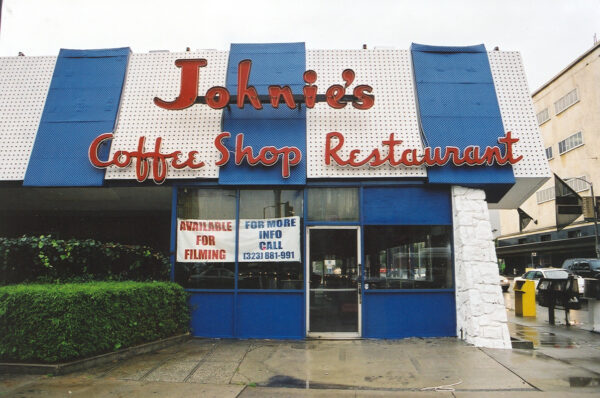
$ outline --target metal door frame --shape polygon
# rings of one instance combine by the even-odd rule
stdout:
[[[362,256],[361,237],[361,226],[345,226],[323,225],[321,226],[306,226],[306,233],[305,247],[306,253],[305,271],[306,307],[306,336],[311,338],[332,339],[345,339],[360,338],[362,334],[362,265],[361,260]],[[357,314],[358,320],[358,328],[357,332],[310,332],[310,277],[311,273],[310,248],[310,229],[351,229],[356,231],[356,235],[357,253],[356,253],[358,273],[357,278],[357,301],[358,309]],[[337,291],[342,289],[333,289]]]

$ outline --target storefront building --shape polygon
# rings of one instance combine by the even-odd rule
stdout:
[[[456,336],[479,346],[510,347],[487,206],[513,209],[550,176],[519,53],[488,51],[483,46],[451,47],[413,45],[410,50],[307,50],[302,42],[277,44],[232,44],[229,51],[132,54],[129,49],[89,50],[61,50],[59,56],[2,58],[0,135],[3,143],[0,170],[5,211],[14,212],[26,206],[43,206],[46,214],[76,208],[99,220],[85,226],[104,234],[151,236],[169,247],[173,260],[172,279],[189,290],[193,336],[236,338],[388,338]],[[168,223],[143,221],[169,210]],[[98,214],[118,218],[110,229]]]

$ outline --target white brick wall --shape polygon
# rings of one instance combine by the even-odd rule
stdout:
[[[455,267],[457,317],[457,336],[461,336],[467,342],[476,346],[492,348],[511,348],[510,336],[508,330],[506,313],[503,296],[499,284],[499,274],[487,204],[485,200],[485,193],[481,190],[452,186],[452,197],[454,233]]]

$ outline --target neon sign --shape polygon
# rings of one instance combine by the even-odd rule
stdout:
[[[221,109],[234,105],[243,109],[246,103],[258,110],[263,108],[262,104],[268,104],[277,109],[282,101],[288,108],[293,109],[303,104],[308,108],[313,108],[317,102],[325,102],[334,109],[342,109],[350,102],[355,109],[368,110],[374,105],[375,98],[372,94],[373,88],[367,85],[356,85],[351,96],[346,93],[347,88],[355,81],[355,72],[347,68],[341,73],[345,85],[338,84],[328,87],[324,96],[317,93],[317,72],[310,70],[303,73],[305,84],[301,94],[294,94],[289,86],[268,86],[268,95],[259,95],[255,87],[248,85],[252,62],[245,59],[238,64],[238,78],[237,93],[233,96],[225,87],[217,86],[208,89],[204,96],[198,96],[200,68],[207,66],[207,59],[178,59],[174,64],[181,69],[181,84],[179,96],[174,101],[165,101],[155,96],[154,103],[161,108],[169,110],[185,109],[195,104],[205,104],[214,109]],[[506,132],[503,137],[498,138],[498,143],[504,146],[503,152],[499,146],[487,147],[468,146],[461,151],[458,147],[426,147],[422,151],[412,148],[397,152],[396,147],[404,142],[390,133],[389,138],[381,141],[381,148],[374,148],[366,155],[358,149],[343,150],[345,142],[343,134],[339,132],[331,132],[326,135],[324,153],[325,165],[359,167],[363,166],[376,167],[384,165],[416,167],[421,166],[443,166],[450,162],[457,166],[499,165],[514,164],[521,160],[523,156],[514,157],[513,146],[519,139],[513,138],[511,132]],[[127,168],[135,161],[136,180],[142,182],[151,177],[158,185],[166,180],[168,167],[179,169],[200,169],[206,164],[197,158],[199,151],[190,151],[185,155],[180,151],[161,153],[162,137],[155,138],[153,150],[145,151],[146,136],[139,137],[137,151],[116,150],[110,160],[101,160],[98,155],[99,148],[105,142],[113,138],[113,133],[105,133],[96,138],[90,145],[88,154],[91,164],[98,168],[116,167]],[[256,150],[249,146],[244,146],[244,133],[236,134],[234,149],[230,152],[224,141],[231,138],[231,132],[221,132],[214,140],[214,148],[220,153],[220,159],[214,163],[219,167],[226,165],[232,159],[238,166],[245,162],[251,166],[261,165],[271,167],[281,162],[282,178],[290,178],[291,168],[301,162],[303,155],[299,148],[292,146],[266,146]],[[349,154],[344,156],[340,152]]]
[[[169,110],[180,110],[185,109],[197,103],[204,103],[214,109],[222,109],[233,103],[242,110],[247,102],[257,110],[263,109],[262,103],[270,103],[274,108],[278,108],[281,100],[292,110],[302,103],[308,108],[313,108],[316,102],[325,101],[331,108],[342,109],[350,102],[354,108],[364,110],[369,109],[374,105],[375,97],[371,95],[372,87],[365,85],[357,85],[353,91],[353,95],[346,95],[346,89],[354,82],[355,74],[353,70],[347,69],[342,72],[344,87],[340,84],[329,86],[324,97],[317,94],[317,88],[315,84],[317,79],[317,73],[311,69],[303,73],[303,79],[306,84],[303,88],[303,95],[294,95],[289,86],[272,85],[268,87],[269,96],[260,96],[255,87],[248,85],[252,64],[252,60],[242,60],[238,65],[237,95],[232,95],[227,88],[220,86],[209,88],[204,96],[198,96],[198,88],[200,73],[200,68],[207,66],[207,59],[177,59],[174,64],[181,69],[181,80],[180,93],[174,101],[165,101],[157,97],[154,98],[154,103],[161,108]]]

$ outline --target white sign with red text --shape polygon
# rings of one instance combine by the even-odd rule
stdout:
[[[268,219],[241,219],[239,231],[239,262],[297,262],[301,261],[300,250],[300,216]]]
[[[209,220],[177,219],[177,262],[235,262],[235,238],[236,224],[235,220]]]

